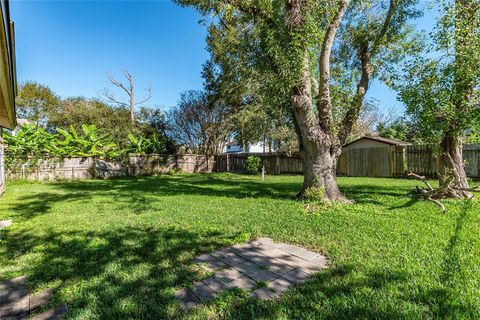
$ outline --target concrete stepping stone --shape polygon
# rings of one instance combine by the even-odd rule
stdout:
[[[229,289],[234,288],[250,291],[250,296],[263,300],[269,300],[277,298],[284,292],[293,286],[308,280],[313,274],[328,267],[328,260],[322,255],[294,245],[274,242],[272,239],[263,237],[245,244],[239,244],[196,257],[193,261],[209,271],[214,272],[214,276],[194,284],[192,290],[184,289],[178,290],[175,295],[180,302],[183,309],[189,309],[203,303],[211,300]]]
[[[243,277],[238,278],[233,281],[230,283],[229,284],[230,287],[245,290],[251,290],[257,287],[257,283],[253,280],[247,276],[243,276]]]
[[[29,296],[27,295],[17,300],[16,300],[0,306],[0,319],[6,318],[9,317],[26,317],[29,311]]]
[[[31,320],[59,320],[63,318],[66,314],[68,311],[68,306],[65,304],[63,304],[57,307],[35,315],[34,316],[29,318]]]
[[[226,253],[218,257],[221,261],[227,264],[227,265],[234,266],[247,261],[249,261],[244,258],[239,256],[234,253],[229,251],[229,252]]]
[[[30,311],[45,307],[50,303],[53,291],[52,289],[47,289],[41,292],[30,296],[29,303],[29,307]]]
[[[200,301],[205,302],[209,301],[216,297],[216,293],[209,286],[202,282],[198,282],[200,283],[195,284],[192,289],[192,292]]]
[[[18,286],[23,285],[26,283],[26,278],[25,276],[21,276],[16,278],[2,281],[0,281],[0,291],[5,290],[9,288]]]
[[[36,311],[49,305],[50,303],[53,291],[51,289],[47,289],[39,293],[33,294],[29,294],[27,287],[25,285],[26,281],[26,277],[22,276],[17,278],[0,282],[0,319],[24,319],[32,314]],[[61,319],[67,311],[67,305],[61,305],[56,308],[43,312],[30,318],[39,320],[46,319]]]
[[[283,264],[279,262],[273,262],[273,263],[267,266],[268,270],[272,272],[277,274],[277,275],[281,276],[285,274],[294,269],[294,268],[288,265]]]
[[[215,278],[219,279],[221,281],[225,282],[229,282],[234,280],[243,276],[243,275],[239,270],[234,268],[235,267],[231,267],[219,271],[215,273]]]
[[[310,276],[311,275],[303,271],[302,270],[301,268],[297,268],[283,275],[282,277],[287,280],[295,284],[298,284],[303,282],[307,280]]]
[[[252,262],[248,261],[245,262],[234,266],[234,268],[245,274],[248,274],[260,270],[258,265]]]
[[[212,272],[226,268],[229,266],[225,263],[219,260],[215,260],[211,261],[207,261],[203,263],[200,264],[200,266],[204,269],[209,272]]]
[[[280,294],[282,293],[295,284],[282,277],[281,277],[272,281],[267,284],[267,287],[275,292],[275,293]]]
[[[279,277],[278,275],[268,270],[261,270],[248,274],[248,276],[257,282],[260,282],[271,281]]]
[[[0,230],[5,228],[11,225],[12,224],[12,220],[1,220],[0,223]]]
[[[262,287],[262,288],[257,289],[252,292],[251,295],[252,296],[258,299],[263,300],[271,300],[276,298],[279,296],[274,292],[270,290],[270,289],[266,287]]]
[[[24,286],[17,286],[15,287],[11,287],[4,290],[0,290],[0,305],[3,305],[18,300],[27,295],[28,295],[28,289]]]
[[[213,277],[211,278],[210,278],[203,280],[203,284],[204,283],[208,286],[216,293],[220,293],[227,290],[231,288],[231,285],[222,281],[214,277]]]
[[[182,309],[187,310],[191,309],[199,305],[200,303],[200,299],[195,296],[190,290],[184,288],[184,289],[179,290],[175,293],[175,297],[179,300],[180,300],[180,304],[182,308]]]
[[[202,255],[197,257],[192,261],[195,263],[199,264],[203,263],[207,263],[211,261],[216,261],[217,259],[217,258],[210,254],[204,254]]]

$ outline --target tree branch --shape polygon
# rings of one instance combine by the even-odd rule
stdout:
[[[319,86],[319,95],[317,101],[317,105],[319,116],[319,123],[321,128],[326,132],[330,132],[332,128],[333,119],[329,84],[330,78],[330,65],[331,53],[335,37],[350,1],[351,0],[341,0],[338,11],[329,25],[322,45],[319,64],[320,69]]]
[[[419,175],[412,172],[411,172],[407,174],[407,176],[412,177],[416,179],[420,180],[425,183],[429,190],[434,190],[434,189],[428,182],[426,177],[424,176]]]
[[[372,45],[370,52],[370,56],[374,56],[377,50],[379,49],[381,42],[384,38],[392,21],[397,5],[397,0],[390,0],[390,5],[382,27],[373,44]]]
[[[146,89],[147,91],[147,95],[145,99],[144,97],[144,100],[137,102],[134,104],[137,105],[142,104],[146,102],[151,99],[152,93],[152,87],[150,86]]]
[[[360,50],[361,74],[355,95],[351,106],[347,111],[343,120],[342,121],[339,132],[339,136],[340,144],[343,145],[351,131],[352,127],[357,120],[364,102],[364,98],[368,90],[371,77],[373,72],[373,68],[371,64],[371,60],[378,50],[387,33],[394,15],[397,4],[397,0],[390,0],[390,4],[389,9],[385,17],[383,24],[370,49],[368,41],[365,42]]]
[[[249,15],[253,18],[254,22],[256,18],[259,18],[269,25],[274,26],[272,18],[268,15],[268,13],[260,9],[258,5],[255,5],[250,2],[252,1],[245,2],[247,1],[239,0],[226,0],[225,2],[229,5],[236,8],[241,12],[247,15]]]
[[[107,77],[108,79],[112,84],[126,92],[127,94],[131,94],[130,93],[129,89],[128,89],[120,82],[114,78],[112,74],[107,74]]]
[[[104,94],[105,97],[110,101],[116,104],[121,105],[125,107],[128,107],[128,104],[119,100],[116,99],[113,94],[112,94],[107,91],[105,91]]]

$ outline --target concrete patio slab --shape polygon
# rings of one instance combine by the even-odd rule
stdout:
[[[192,290],[182,289],[176,292],[176,296],[180,301],[182,308],[189,309],[198,305],[211,300],[230,289],[235,288],[250,291],[250,296],[263,300],[269,300],[277,298],[288,289],[307,280],[315,273],[328,267],[328,260],[322,255],[294,245],[274,242],[272,239],[263,237],[244,244],[239,244],[210,253],[202,255],[194,259],[194,263],[198,264],[203,268],[215,274],[211,277],[193,284]]]

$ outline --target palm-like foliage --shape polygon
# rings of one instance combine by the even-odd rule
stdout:
[[[79,133],[72,125],[69,129],[56,128],[56,133],[51,133],[42,128],[37,128],[36,125],[28,124],[21,127],[19,131],[14,134],[4,132],[3,137],[4,143],[7,145],[5,163],[7,168],[13,168],[21,166],[25,164],[30,165],[36,165],[40,159],[57,158],[59,159],[71,157],[95,157],[103,159],[119,159],[131,153],[141,154],[162,153],[166,152],[165,142],[155,134],[149,138],[142,135],[136,136],[130,132],[128,135],[130,146],[123,150],[114,142],[109,134],[101,133],[95,125],[91,125],[83,124]]]
[[[130,146],[124,150],[125,155],[131,153],[141,154],[164,153],[166,149],[164,141],[158,138],[155,133],[152,138],[148,138],[144,136],[136,136],[129,132],[128,137],[130,142]]]
[[[72,126],[69,130],[58,128],[56,129],[57,133],[50,133],[42,128],[38,128],[34,125],[24,125],[16,134],[12,134],[5,132],[3,136],[4,141],[7,146],[5,163],[9,168],[27,163],[31,164],[35,164],[39,159],[52,157],[56,158],[75,157],[87,157],[92,156],[107,159],[119,158],[121,154],[117,145],[113,142],[108,134],[100,134],[97,128],[93,125],[83,125],[80,135]]]

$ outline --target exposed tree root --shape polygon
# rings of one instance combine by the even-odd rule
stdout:
[[[461,194],[466,194],[472,192],[480,192],[479,187],[467,188],[459,188],[454,186],[455,177],[451,176],[446,177],[445,183],[441,186],[437,188],[433,188],[425,176],[422,176],[411,172],[406,176],[412,177],[423,182],[426,186],[426,188],[420,188],[417,186],[411,191],[414,197],[432,202],[439,206],[442,212],[445,212],[446,210],[445,206],[438,199],[453,198],[462,198]],[[470,199],[474,197],[471,194],[465,198]]]

